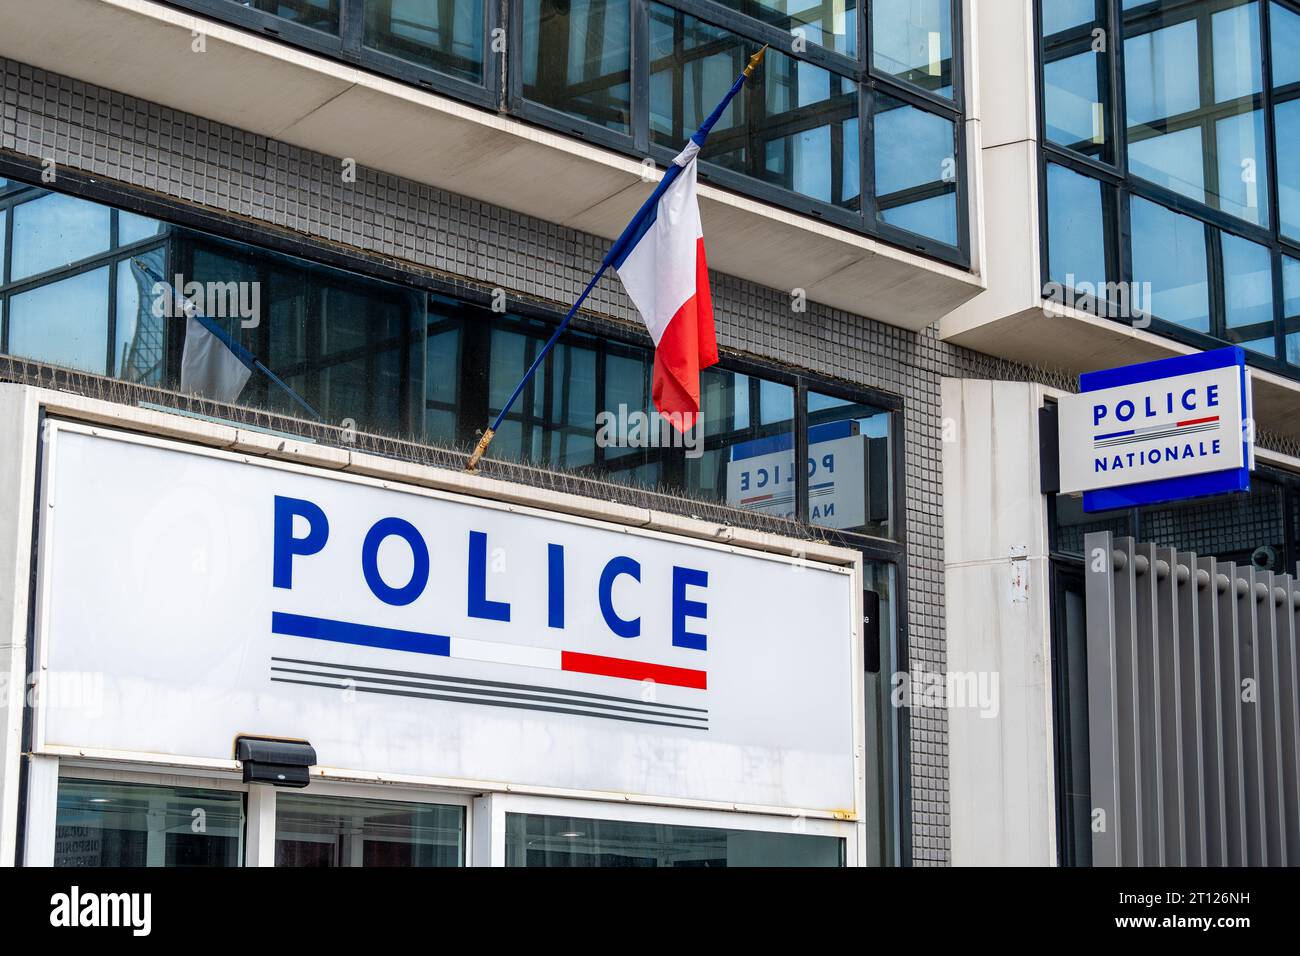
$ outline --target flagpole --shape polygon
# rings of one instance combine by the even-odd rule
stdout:
[[[529,381],[568,326],[571,320],[610,265],[618,258],[635,235],[637,227],[647,212],[655,208],[661,197],[684,168],[674,162],[668,168],[654,190],[635,215],[602,260],[599,267],[529,367],[490,426],[485,429],[466,465],[466,472],[474,472],[504,419]],[[697,148],[702,146],[709,132],[746,81],[762,62],[768,47],[766,43],[758,52],[751,56],[739,77],[690,140]]]

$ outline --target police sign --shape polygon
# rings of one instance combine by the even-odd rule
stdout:
[[[1063,493],[1083,492],[1085,511],[1097,511],[1249,489],[1252,448],[1247,424],[1250,413],[1249,375],[1241,348],[1233,347],[1081,375],[1080,393],[1060,400],[1060,489]]]

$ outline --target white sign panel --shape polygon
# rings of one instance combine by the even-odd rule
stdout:
[[[314,744],[320,767],[360,773],[818,811],[857,811],[854,714],[862,665],[854,615],[857,576],[851,569],[807,564],[711,544],[229,455],[60,424],[47,447],[41,544],[42,598],[39,632],[46,680],[63,672],[102,673],[102,698],[95,708],[43,706],[37,718],[38,746],[57,752],[89,750],[203,762],[231,760],[237,734],[301,738]]]
[[[1244,412],[1240,369],[1236,364],[1070,395],[1060,399],[1060,490],[1067,493],[1119,487],[1241,468],[1245,463],[1242,426]]]

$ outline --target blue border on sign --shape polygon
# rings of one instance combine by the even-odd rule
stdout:
[[[1250,445],[1243,433],[1243,465],[1239,468],[1158,480],[1083,492],[1083,511],[1090,513],[1250,490]],[[1239,367],[1239,391],[1243,422],[1248,414],[1246,354],[1242,347],[1230,346],[1224,348],[1084,374],[1080,376],[1080,393],[1155,381],[1161,379],[1234,366]]]

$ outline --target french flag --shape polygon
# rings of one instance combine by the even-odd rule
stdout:
[[[654,406],[679,432],[692,428],[701,409],[700,371],[717,363],[718,357],[704,241],[697,199],[697,156],[701,147],[694,137],[665,173],[651,201],[645,204],[612,249],[609,259],[645,323],[656,348],[652,384]]]

